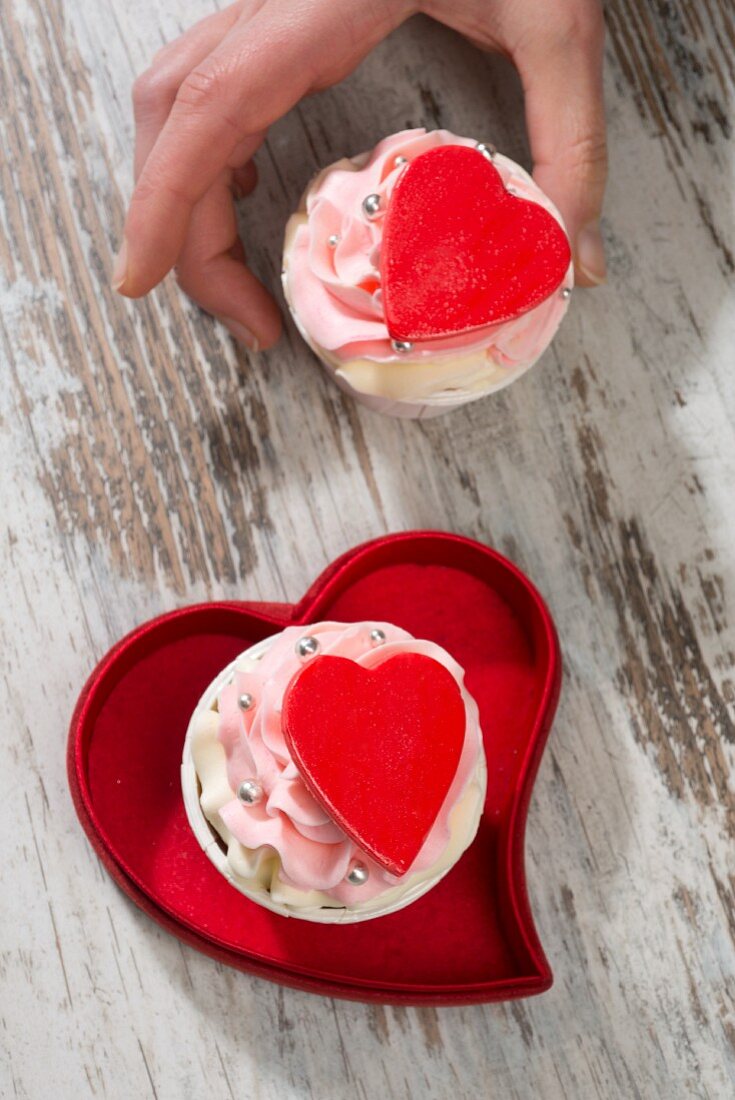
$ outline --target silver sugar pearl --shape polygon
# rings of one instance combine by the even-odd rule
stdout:
[[[497,151],[492,144],[477,142],[475,146],[476,150],[488,159],[493,160],[496,155]]]
[[[394,167],[400,167],[408,162],[407,157],[401,155],[397,155],[394,160]]]
[[[369,637],[371,645],[374,647],[381,645],[386,642],[386,636],[383,630],[376,628],[371,631]]]
[[[511,185],[506,188],[507,192],[513,195],[517,194],[516,188]]]
[[[249,711],[254,705],[254,697],[249,692],[245,692],[238,696],[238,707],[243,711]]]
[[[260,802],[263,797],[263,789],[260,783],[254,779],[247,779],[240,784],[237,791],[237,796],[240,801],[251,806]]]
[[[571,296],[572,290],[568,287],[564,287],[561,291],[561,296],[564,300],[568,300]]]
[[[380,195],[376,194],[370,194],[363,200],[362,207],[365,214],[368,218],[372,218],[377,215],[380,209],[381,203]]]
[[[363,863],[356,862],[349,871],[346,876],[347,881],[354,886],[359,886],[364,884],[369,879],[369,872],[367,867]]]
[[[409,341],[404,341],[395,339],[391,341],[393,350],[399,353],[407,353],[411,351],[414,345]]]
[[[331,248],[336,248],[336,247],[340,240],[339,234],[331,234],[328,238],[327,244]]]
[[[305,636],[298,640],[295,647],[297,656],[303,659],[309,658],[317,653],[319,649],[319,642],[314,636]]]

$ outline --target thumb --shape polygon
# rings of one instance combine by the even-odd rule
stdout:
[[[559,35],[556,45],[550,49],[548,41],[531,41],[515,59],[525,90],[527,123],[534,166],[534,179],[560,210],[570,237],[577,280],[581,285],[592,286],[605,282],[606,270],[604,248],[599,222],[607,174],[607,160],[602,75],[604,23],[597,4],[588,4]]]

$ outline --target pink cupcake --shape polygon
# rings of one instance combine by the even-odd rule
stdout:
[[[325,923],[348,923],[377,917],[404,907],[433,887],[452,867],[475,837],[484,801],[486,770],[477,705],[466,690],[462,669],[444,649],[432,642],[419,640],[391,624],[374,622],[347,624],[329,622],[289,628],[251,648],[225,669],[205,693],[190,722],[182,763],[182,785],[188,819],[205,853],[236,889],[277,914]],[[283,713],[297,678],[318,659],[338,657],[371,674],[394,658],[408,654],[421,655],[434,688],[440,680],[455,693],[460,721],[456,760],[447,760],[438,810],[409,866],[394,871],[335,822],[327,801],[314,791],[312,777],[296,761]],[[313,696],[315,703],[324,714],[324,701]]]
[[[429,132],[419,129],[395,134],[379,142],[372,152],[337,162],[314,177],[286,228],[283,267],[284,293],[299,331],[339,386],[371,409],[397,417],[431,417],[496,391],[520,377],[547,349],[568,307],[573,281],[573,269],[560,214],[523,168],[488,146],[443,130]],[[478,211],[493,233],[493,203],[506,209],[511,195],[519,212],[529,212],[529,205],[543,209],[547,224],[531,243],[522,217],[510,245],[515,254],[512,270],[507,269],[507,229],[503,242],[506,258],[501,265],[491,247],[484,268],[471,270],[464,300],[469,303],[466,324],[454,315],[446,332],[440,327],[406,340],[386,312],[386,261],[384,235],[400,193],[408,191],[408,171],[416,172],[418,158],[441,147],[461,147],[459,162],[487,175],[488,201]],[[497,320],[483,325],[470,313],[474,292],[485,294],[495,278],[511,291],[518,281],[529,278],[525,264],[542,274],[541,283],[527,297],[527,301],[496,312]],[[436,199],[456,209],[463,205],[461,177],[454,188],[437,174]],[[416,285],[428,288],[439,307],[446,286],[429,287],[430,274],[418,259],[415,268]],[[393,313],[406,306],[413,292],[404,270],[403,283],[395,282]],[[466,242],[464,230],[458,233],[454,281]],[[426,232],[420,206],[415,214],[416,233]],[[423,161],[424,170],[443,168],[440,158]],[[428,220],[434,217],[433,197],[427,193]],[[482,160],[473,163],[466,149]]]

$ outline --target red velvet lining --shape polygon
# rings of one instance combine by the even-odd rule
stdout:
[[[488,548],[456,536],[421,532],[386,537],[350,552],[329,568],[298,605],[210,604],[170,613],[136,630],[107,655],[86,685],[72,721],[69,746],[69,781],[82,824],[114,877],[134,901],[181,938],[230,964],[301,988],[360,999],[414,1003],[451,1003],[494,1000],[544,991],[552,977],[536,934],[527,902],[523,864],[523,832],[531,787],[558,698],[560,663],[554,627],[540,598],[521,572]],[[197,699],[222,667],[246,647],[289,622],[325,620],[385,619],[445,646],[465,668],[468,688],[479,703],[488,760],[489,782],[485,813],[475,842],[447,877],[419,901],[396,914],[352,926],[323,926],[277,916],[249,901],[227,884],[199,848],[185,817],[178,774],[184,733]]]

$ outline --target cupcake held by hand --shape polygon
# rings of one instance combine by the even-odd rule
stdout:
[[[434,642],[419,640],[389,623],[326,623],[290,628],[248,650],[221,674],[205,694],[189,725],[181,768],[184,799],[189,821],[207,855],[238,890],[276,913],[324,923],[349,923],[394,912],[420,897],[447,873],[475,837],[484,801],[486,773],[477,705],[465,688],[462,668]]]
[[[338,384],[370,408],[399,417],[433,416],[504,387],[532,366],[550,343],[566,311],[573,284],[571,252],[559,212],[523,168],[488,146],[443,130],[428,132],[417,128],[381,140],[372,152],[338,162],[315,176],[287,227],[283,263],[283,288],[298,329]]]

